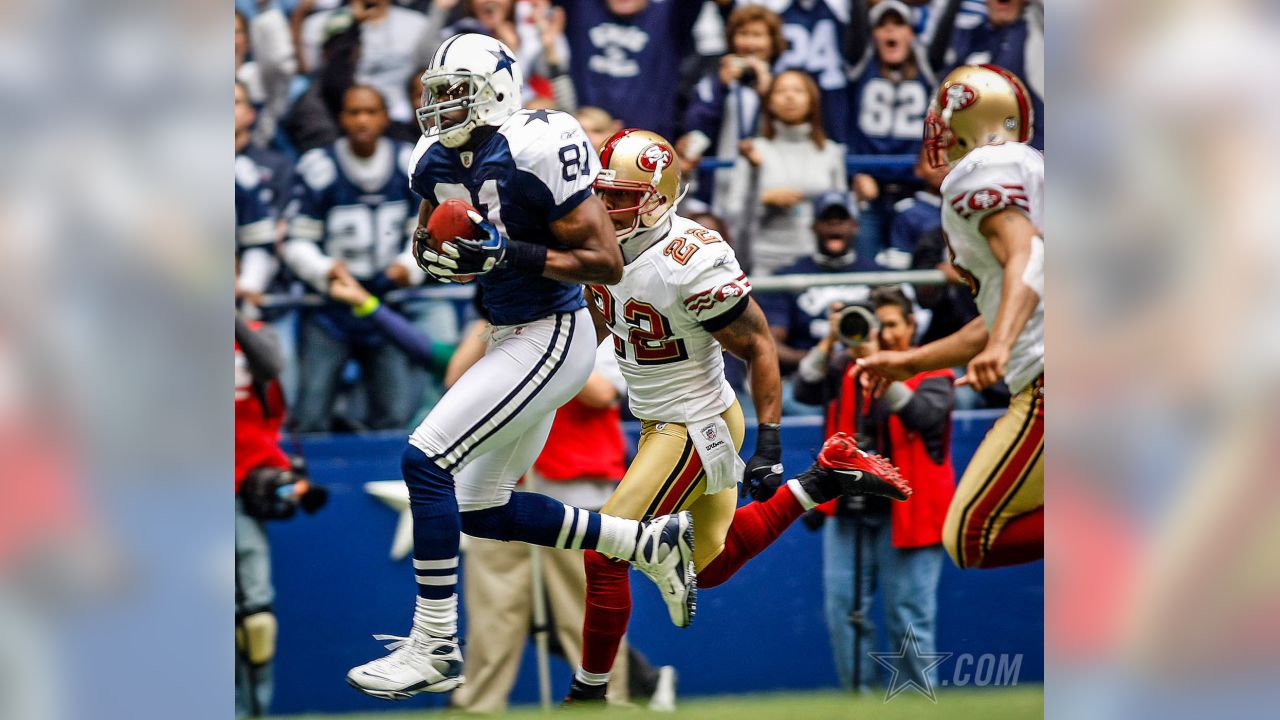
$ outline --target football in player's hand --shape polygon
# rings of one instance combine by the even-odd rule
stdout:
[[[484,230],[476,225],[475,218],[482,217],[476,209],[464,200],[456,198],[448,198],[433,210],[428,220],[427,229],[430,235],[428,243],[434,252],[441,253],[441,243],[458,237],[478,239],[486,237]],[[463,283],[473,281],[476,276],[470,275],[454,276],[453,281]]]
[[[440,251],[440,244],[458,237],[476,239],[481,239],[487,236],[484,230],[478,227],[469,213],[475,213],[475,217],[481,217],[476,209],[464,200],[449,197],[433,210],[428,220],[427,229],[431,236],[430,244],[433,250]]]

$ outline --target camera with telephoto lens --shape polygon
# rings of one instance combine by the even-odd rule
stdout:
[[[310,481],[304,459],[298,456],[290,457],[291,464],[290,468],[260,467],[250,472],[241,485],[240,495],[245,511],[249,516],[264,520],[282,520],[292,518],[300,507],[306,514],[314,514],[327,504],[328,494],[327,489]]]
[[[854,347],[863,343],[872,338],[874,333],[879,329],[879,320],[872,311],[862,305],[849,305],[840,310],[833,316],[832,321],[835,325],[838,339],[848,347]]]

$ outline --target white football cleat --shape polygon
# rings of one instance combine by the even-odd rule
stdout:
[[[690,625],[696,612],[697,585],[693,559],[694,537],[692,516],[688,511],[683,511],[676,514],[655,517],[643,524],[632,564],[657,585],[667,606],[672,622],[678,627],[686,627]]]
[[[374,639],[395,641],[385,647],[393,651],[388,655],[351,669],[347,675],[348,684],[366,694],[381,699],[394,700],[406,699],[420,692],[448,692],[464,684],[462,655],[456,638],[437,638],[422,636],[405,638],[375,634]]]

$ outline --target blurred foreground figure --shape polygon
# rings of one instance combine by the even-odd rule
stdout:
[[[878,352],[857,362],[883,388],[887,381],[905,380],[923,371],[968,365],[960,384],[981,390],[1004,378],[1014,396],[1007,411],[997,422],[977,450],[961,480],[944,526],[943,543],[957,566],[989,568],[1027,562],[1043,557],[1044,398],[1043,393],[1044,320],[1043,307],[1043,156],[1027,144],[1032,135],[1034,118],[1028,92],[1018,77],[995,65],[959,67],[945,78],[926,118],[925,145],[931,164],[951,166],[941,188],[943,227],[954,266],[972,290],[981,315],[954,334],[911,350]]]

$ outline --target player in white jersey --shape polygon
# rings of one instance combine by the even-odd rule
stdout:
[[[751,285],[731,249],[718,234],[674,213],[680,192],[680,168],[673,148],[662,136],[644,130],[628,129],[615,134],[601,147],[601,171],[594,185],[608,210],[623,251],[624,273],[619,283],[589,286],[590,308],[601,340],[610,336],[627,384],[631,411],[644,422],[637,455],[602,513],[639,520],[688,509],[694,517],[696,582],[707,588],[721,583],[773,541],[806,510],[837,495],[869,492],[904,499],[909,493],[887,461],[864,454],[845,436],[831,439],[812,468],[783,485],[779,431],[781,391],[776,349],[762,310],[750,296]],[[583,638],[583,658],[567,698],[570,703],[603,699],[617,647],[631,612],[626,563],[587,551],[587,599]],[[744,465],[738,454],[744,434],[742,409],[724,375],[723,349],[746,360],[759,423],[754,456]],[[686,626],[690,618],[684,604],[667,603],[675,625]],[[743,478],[756,502],[737,509],[738,483]]]
[[[1028,145],[1034,122],[1029,96],[1021,81],[1006,69],[991,65],[970,65],[957,68],[943,81],[926,122],[925,146],[935,164],[946,163],[952,167],[942,185],[944,232],[956,267],[976,297],[981,316],[951,336],[905,352],[879,352],[857,363],[878,381],[901,380],[925,370],[967,365],[967,373],[959,382],[981,389],[1004,379],[1014,396],[1009,408],[983,440],[960,481],[944,527],[943,543],[958,567],[998,567],[1043,558],[1044,399],[1043,395],[1044,327],[1043,156]]]

